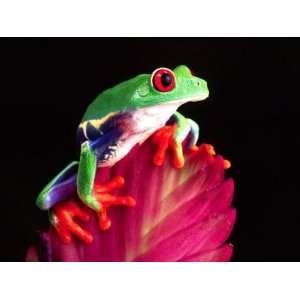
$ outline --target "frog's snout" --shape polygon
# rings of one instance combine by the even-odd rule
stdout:
[[[193,87],[198,95],[199,95],[199,99],[195,100],[197,101],[200,101],[205,99],[209,96],[209,92],[207,82],[204,80],[200,78],[193,76],[192,80],[191,84],[192,82]]]
[[[202,79],[197,77],[193,77],[193,83],[194,87],[198,88],[196,89],[201,89],[203,91],[208,91],[208,86],[206,81]]]
[[[200,78],[194,76],[193,78],[193,82],[196,87],[203,89],[207,89],[207,82],[204,80]]]

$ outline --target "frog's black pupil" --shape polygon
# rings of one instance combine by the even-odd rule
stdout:
[[[161,82],[164,87],[168,87],[171,83],[172,82],[172,78],[169,74],[165,73],[161,76]]]

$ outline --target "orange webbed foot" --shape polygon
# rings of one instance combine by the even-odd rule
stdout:
[[[115,178],[108,182],[104,184],[99,185],[95,185],[94,192],[96,198],[101,208],[98,214],[99,225],[100,229],[105,230],[109,229],[111,226],[111,221],[107,214],[107,210],[112,206],[121,205],[129,207],[132,207],[136,205],[136,202],[134,198],[130,196],[119,196],[111,195],[110,192],[116,189],[123,187],[125,183],[124,177],[120,176],[116,176]]]
[[[181,143],[180,144],[175,142],[174,135],[176,127],[176,124],[172,125],[167,125],[161,128],[153,134],[152,138],[152,142],[157,145],[157,149],[155,154],[153,158],[153,163],[157,166],[162,166],[165,161],[167,151],[169,148],[172,152],[172,165],[176,168],[182,168],[184,165],[184,160],[183,151]]]
[[[89,221],[90,217],[87,213],[82,210],[74,201],[70,200],[70,201],[63,202],[55,206],[51,216],[51,222],[60,237],[65,244],[69,244],[72,240],[72,234],[76,236],[81,240],[88,244],[90,244],[93,240],[93,236],[90,234],[79,225],[75,222],[74,218],[78,218],[80,220],[85,222]]]

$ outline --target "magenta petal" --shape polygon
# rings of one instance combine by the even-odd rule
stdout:
[[[199,195],[195,197],[188,202],[179,207],[162,220],[148,235],[146,238],[148,244],[153,245],[167,238],[177,232],[194,224],[199,223],[211,214],[215,214],[230,206],[232,199],[234,186],[232,178],[222,184],[217,188]]]
[[[180,260],[186,256],[190,256],[199,251],[204,251],[214,249],[220,246],[227,238],[231,231],[235,218],[235,209],[229,209],[228,211],[209,218],[204,222],[197,223],[173,235],[160,243],[136,259],[138,261],[176,261]]]
[[[39,257],[38,252],[36,246],[33,245],[31,246],[27,249],[25,261],[28,262],[35,262],[39,261]]]
[[[176,169],[171,166],[169,156],[163,166],[157,167],[152,162],[154,147],[148,139],[142,146],[136,146],[125,158],[112,168],[100,168],[94,183],[103,183],[117,175],[125,176],[126,184],[123,188],[115,192],[115,194],[133,196],[136,200],[136,207],[132,208],[122,207],[115,207],[109,210],[109,215],[112,221],[112,227],[107,231],[99,230],[95,214],[90,210],[86,210],[91,216],[91,220],[87,223],[77,222],[94,236],[93,244],[87,245],[74,237],[72,243],[65,246],[52,228],[44,236],[43,242],[50,249],[47,256],[50,261],[228,261],[232,254],[232,247],[224,243],[230,234],[234,224],[236,216],[235,209],[231,208],[234,189],[233,179],[224,180],[224,160],[220,155],[213,157],[203,147],[196,153],[185,153],[186,164],[182,169]]]
[[[229,261],[232,255],[233,251],[233,246],[231,245],[225,244],[225,245],[219,248],[213,250],[207,251],[200,251],[200,252],[188,257],[185,257],[181,260],[179,261],[186,262],[197,262],[195,261],[204,262],[224,262]]]

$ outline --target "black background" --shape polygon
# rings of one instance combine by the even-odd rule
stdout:
[[[235,246],[233,261],[291,261],[300,259],[299,232],[299,204],[292,207],[291,203],[300,201],[288,195],[287,191],[282,191],[280,159],[281,123],[289,126],[297,117],[297,111],[292,111],[289,106],[289,86],[297,83],[296,71],[299,66],[299,48],[297,39],[269,38],[174,38],[58,39],[19,39],[0,39],[1,109],[1,205],[0,260],[5,261],[22,261],[27,247],[33,242],[35,229],[47,226],[47,214],[40,211],[34,204],[37,194],[48,181],[70,161],[76,158],[75,143],[75,130],[87,106],[100,91],[141,73],[150,73],[156,68],[162,66],[173,68],[180,64],[187,64],[196,75],[209,81],[210,97],[207,102],[188,104],[181,108],[181,112],[198,122],[201,128],[201,141],[213,144],[217,151],[232,161],[232,167],[227,173],[235,179],[236,189],[234,204],[238,211],[238,219],[230,240]],[[285,209],[288,205],[289,213]]]

